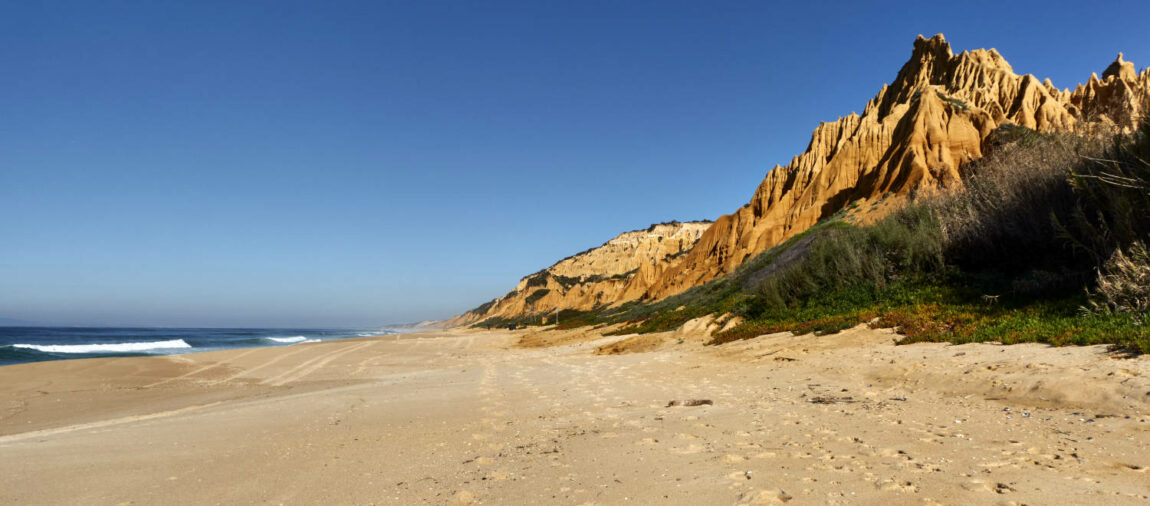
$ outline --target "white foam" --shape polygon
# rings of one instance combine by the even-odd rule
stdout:
[[[10,345],[15,348],[22,348],[51,353],[107,353],[140,352],[154,350],[188,348],[193,347],[181,339],[151,342],[115,343],[73,345],[46,345],[16,344]]]
[[[294,343],[307,342],[308,338],[304,336],[294,336],[292,337],[267,337],[266,339],[274,342],[281,343]]]

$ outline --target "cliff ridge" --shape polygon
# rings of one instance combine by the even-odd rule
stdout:
[[[770,169],[747,204],[710,224],[683,224],[682,229],[647,232],[660,239],[642,239],[623,234],[594,251],[571,257],[520,281],[516,290],[452,321],[467,323],[493,315],[520,316],[541,307],[584,310],[636,300],[659,300],[730,273],[748,259],[804,231],[824,219],[841,212],[857,223],[873,222],[918,196],[963,186],[963,165],[984,156],[990,134],[1007,123],[1040,132],[1130,132],[1150,109],[1150,68],[1139,73],[1121,54],[1098,77],[1096,73],[1072,90],[1056,88],[1049,79],[1041,81],[1033,75],[1019,75],[996,49],[978,49],[955,54],[942,34],[929,38],[918,36],[909,59],[889,85],[884,85],[859,113],[817,125],[805,150],[786,165]]]

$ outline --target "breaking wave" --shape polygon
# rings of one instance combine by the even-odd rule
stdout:
[[[182,339],[164,341],[91,344],[69,345],[49,345],[15,344],[9,345],[13,348],[29,349],[47,353],[66,353],[87,354],[143,352],[154,350],[189,348],[193,347]]]
[[[270,341],[280,343],[294,343],[307,342],[308,338],[304,336],[294,336],[292,337],[270,337],[264,338]]]

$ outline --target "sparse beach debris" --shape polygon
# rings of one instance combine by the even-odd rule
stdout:
[[[1002,483],[996,483],[994,490],[997,494],[1005,494],[1009,492],[1014,492],[1017,490],[1010,485]]]
[[[688,407],[706,405],[713,405],[713,401],[709,399],[687,399],[685,400],[673,400],[668,403],[666,407],[670,407],[679,406]]]
[[[838,397],[834,396],[816,396],[809,399],[807,402],[817,404],[848,404],[858,402],[849,396]]]

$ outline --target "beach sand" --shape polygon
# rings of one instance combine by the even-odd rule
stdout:
[[[9,504],[425,504],[771,504],[1147,504],[1150,487],[1150,357],[1120,358],[1102,347],[1054,348],[1041,345],[893,345],[893,332],[860,327],[827,337],[775,335],[709,348],[699,332],[687,331],[624,341],[587,332],[450,331],[174,356],[94,359],[0,367],[0,503]],[[711,405],[667,406],[675,401],[710,400]]]

